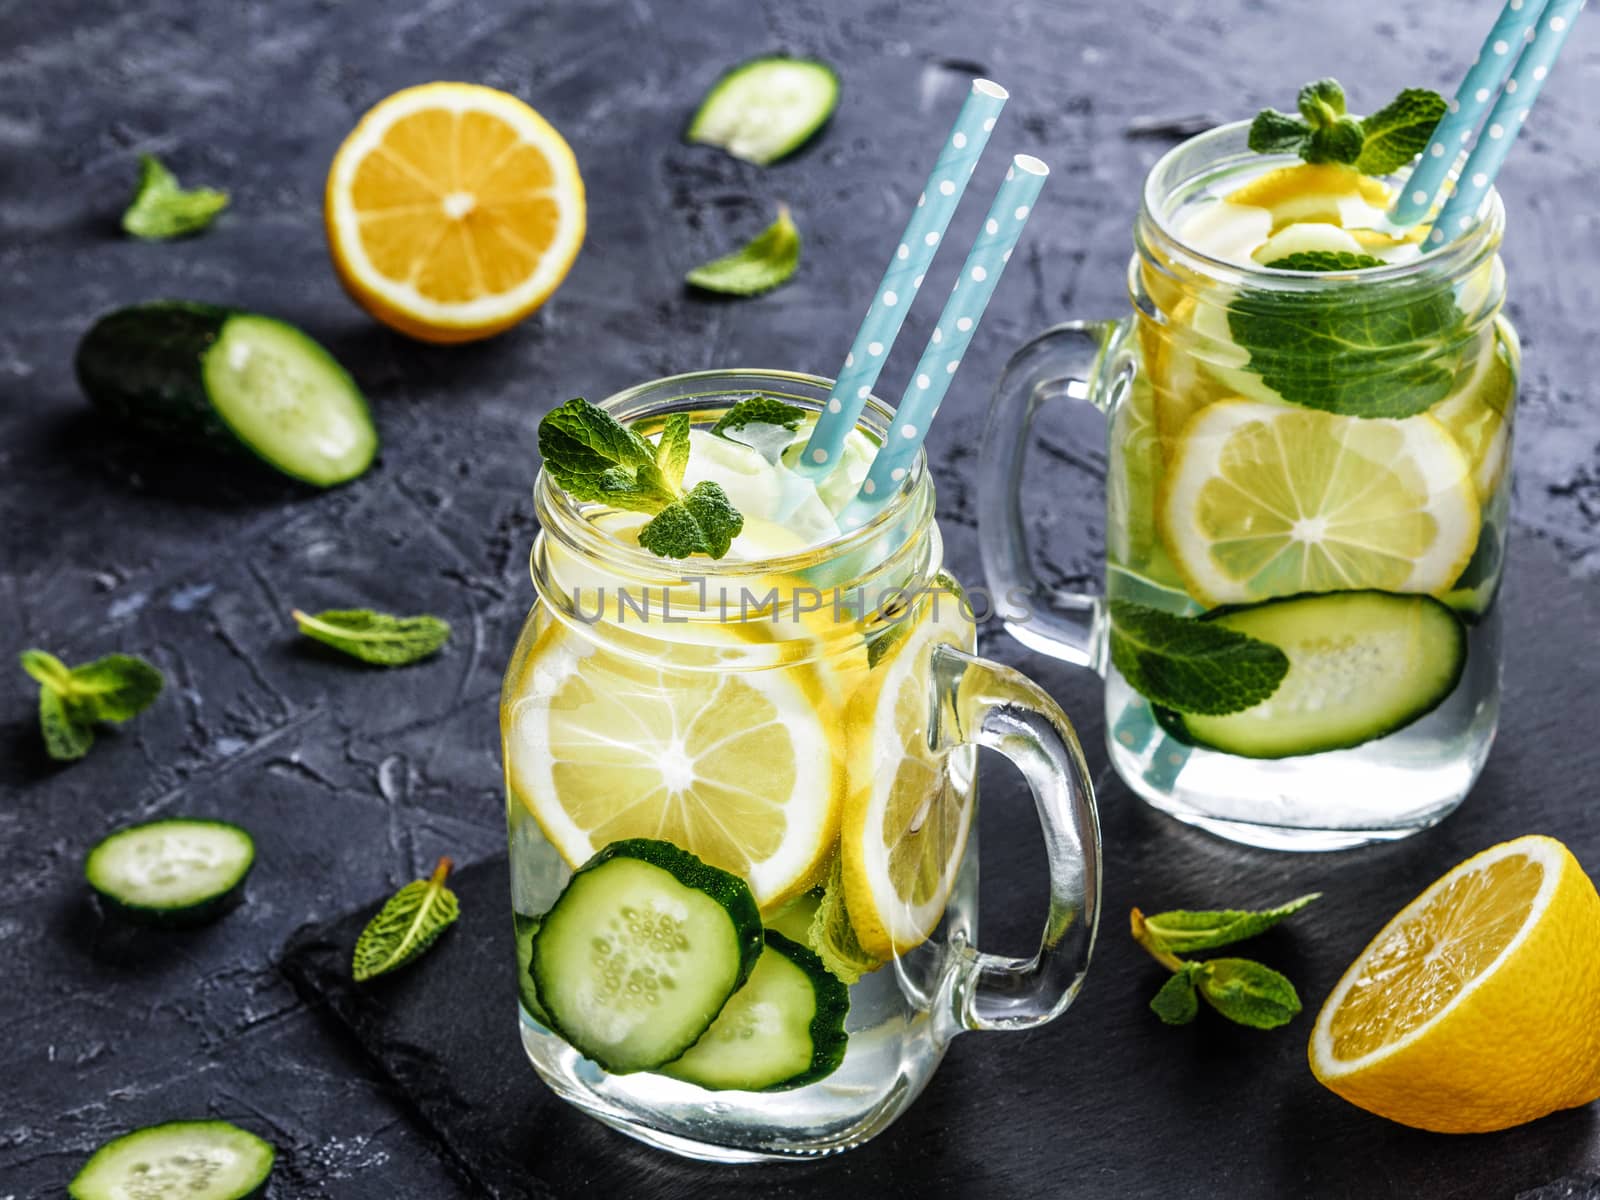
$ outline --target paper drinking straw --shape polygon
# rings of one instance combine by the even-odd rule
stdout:
[[[1526,39],[1530,38],[1548,0],[1508,0],[1490,31],[1447,110],[1436,127],[1418,163],[1390,209],[1389,220],[1396,227],[1414,226],[1431,210],[1439,190],[1461,150],[1477,128],[1494,95],[1500,91]]]
[[[892,257],[795,470],[815,478],[831,473],[847,435],[851,432],[881,372],[889,348],[894,341],[1008,97],[1006,90],[990,80],[975,79]]]
[[[1585,0],[1549,0],[1532,41],[1520,56],[1505,89],[1490,114],[1488,126],[1476,144],[1458,178],[1455,192],[1443,207],[1428,237],[1429,246],[1440,245],[1473,225],[1479,209],[1541,89],[1567,35]]]
[[[890,498],[911,467],[1017,241],[1050,171],[1045,163],[1030,155],[1015,156],[912,377],[901,400],[885,440],[877,453],[858,494],[841,513],[841,528],[857,528]]]

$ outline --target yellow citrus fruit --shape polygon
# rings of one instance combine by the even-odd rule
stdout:
[[[532,108],[509,94],[487,87],[461,83],[431,83],[396,92],[368,111],[336,152],[326,183],[325,223],[335,270],[352,297],[378,320],[415,338],[443,343],[477,340],[505,330],[534,312],[565,278],[583,242],[586,218],[584,186],[574,156],[562,136]]]
[[[1446,429],[1426,414],[1400,420],[1356,418],[1285,406],[1230,399],[1203,408],[1185,427],[1164,480],[1159,521],[1162,537],[1191,594],[1208,605],[1247,602],[1296,593],[1356,589],[1443,594],[1461,573],[1476,546],[1481,518],[1470,464]]]
[[[508,783],[514,799],[527,807],[552,845],[575,868],[612,841],[637,837],[664,839],[748,881],[762,910],[771,911],[817,882],[837,840],[843,781],[838,712],[812,669],[801,665],[766,670],[696,669],[673,663],[677,648],[663,642],[653,660],[615,652],[553,620],[536,642],[523,677],[505,698],[503,722]],[[694,646],[685,646],[686,659],[695,661]]]
[[[870,954],[885,958],[923,943],[938,925],[961,864],[973,817],[973,752],[971,746],[938,753],[929,747],[929,723],[936,703],[931,656],[936,645],[947,644],[971,651],[975,632],[955,590],[940,590],[927,597],[925,610],[882,656],[852,697],[846,715],[848,780],[840,847],[846,906],[859,943]]]
[[[1487,501],[1502,481],[1510,456],[1511,412],[1516,393],[1518,349],[1493,326],[1481,334],[1481,347],[1463,381],[1429,412],[1450,431],[1472,464],[1473,479],[1481,501]]]
[[[1449,871],[1391,920],[1348,969],[1319,1013],[1309,1044],[1310,1063],[1317,1080],[1357,1106],[1403,1124],[1441,1132],[1482,1132],[1502,1129],[1600,1097],[1600,895],[1575,858],[1558,840],[1528,835],[1490,848]]]
[[[1380,180],[1366,176],[1345,165],[1304,163],[1268,171],[1228,194],[1226,200],[1233,204],[1265,208],[1273,215],[1273,233],[1299,222],[1320,222],[1343,225],[1344,200],[1386,209],[1391,190]]]

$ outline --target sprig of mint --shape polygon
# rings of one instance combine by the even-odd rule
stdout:
[[[769,227],[739,250],[694,268],[686,276],[686,282],[699,289],[728,295],[749,296],[771,290],[788,280],[796,270],[800,259],[801,237],[786,205],[780,205],[777,219]]]
[[[808,942],[828,970],[848,986],[853,986],[862,976],[880,968],[884,962],[863,949],[848,915],[840,860],[835,856],[823,894],[808,930]]]
[[[328,610],[311,616],[297,609],[291,614],[302,634],[369,664],[388,667],[408,665],[424,659],[439,650],[450,639],[451,627],[445,620],[429,615],[401,617],[366,609]]]
[[[1170,911],[1147,917],[1136,907],[1129,916],[1133,938],[1153,957],[1173,974],[1151,1000],[1150,1007],[1165,1024],[1182,1025],[1195,1019],[1201,998],[1227,1019],[1252,1028],[1273,1029],[1289,1022],[1302,1008],[1293,984],[1282,974],[1250,959],[1230,957],[1196,962],[1178,958],[1177,953],[1217,948],[1256,936],[1319,898],[1316,892],[1267,910]]]
[[[719,484],[704,480],[686,492],[680,488],[688,459],[690,419],[687,414],[675,414],[668,419],[655,446],[582,398],[575,398],[546,415],[539,425],[539,444],[546,472],[575,500],[602,502],[612,507],[654,514],[638,535],[641,546],[662,557],[683,558],[702,552],[716,560],[724,556],[744,522]]]
[[[1288,672],[1289,662],[1281,648],[1203,619],[1178,616],[1153,607],[1119,599],[1111,601],[1110,651],[1113,664],[1133,688],[1155,704],[1184,713],[1218,716],[1250,709],[1270,697]]]
[[[59,761],[73,761],[86,754],[94,742],[94,724],[101,722],[121,723],[140,713],[156,699],[165,684],[162,672],[146,660],[132,655],[113,654],[70,669],[58,657],[39,649],[28,649],[19,656],[23,670],[39,684],[39,720],[48,755]]]
[[[147,154],[140,157],[140,178],[134,195],[121,220],[123,231],[144,240],[164,240],[203,231],[229,203],[228,192],[209,188],[182,189],[174,175],[153,156]]]
[[[1326,78],[1304,85],[1297,98],[1298,117],[1271,109],[1262,110],[1252,121],[1247,145],[1254,152],[1268,154],[1297,154],[1309,163],[1343,163],[1367,175],[1386,175],[1402,168],[1424,149],[1447,105],[1442,96],[1428,89],[1406,89],[1381,110],[1363,119],[1347,113],[1345,93],[1336,79]]]
[[[450,857],[441,857],[430,878],[409,883],[392,896],[364,928],[355,946],[352,959],[352,973],[355,980],[361,982],[395,970],[409,963],[429,949],[443,931],[459,918],[458,897],[444,884],[453,865]]]
[[[1284,270],[1326,273],[1357,270],[1388,265],[1385,261],[1374,256],[1343,251],[1299,251],[1264,264],[1268,268]]]

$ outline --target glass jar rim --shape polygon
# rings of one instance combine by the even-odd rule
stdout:
[[[1246,156],[1264,163],[1288,165],[1302,161],[1289,155],[1261,155],[1247,149],[1249,119],[1216,126],[1169,149],[1150,169],[1143,184],[1135,239],[1141,255],[1150,258],[1147,238],[1154,235],[1165,258],[1218,283],[1270,291],[1313,292],[1364,285],[1389,285],[1430,275],[1442,275],[1454,279],[1471,273],[1496,253],[1504,230],[1505,212],[1499,192],[1491,186],[1486,195],[1481,218],[1449,242],[1404,262],[1332,273],[1255,268],[1218,258],[1184,241],[1168,223],[1167,199],[1189,183]],[[1179,167],[1193,157],[1192,167],[1179,173]],[[1202,157],[1204,150],[1215,148],[1211,158]]]
[[[911,536],[919,535],[933,520],[933,498],[925,451],[919,451],[903,482],[873,516],[853,530],[805,550],[758,559],[664,558],[609,537],[583,514],[584,505],[560,488],[541,466],[533,488],[541,532],[558,538],[571,552],[604,564],[626,578],[680,581],[688,570],[696,577],[731,579],[753,575],[765,576],[798,574],[869,545],[912,512]],[[758,368],[723,368],[673,374],[633,385],[599,401],[597,405],[622,421],[685,409],[698,400],[777,391],[781,398],[821,412],[834,380],[808,373]],[[875,395],[867,398],[857,425],[881,445],[891,427],[895,411]],[[809,397],[783,389],[807,388]]]

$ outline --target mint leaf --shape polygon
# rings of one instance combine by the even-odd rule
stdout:
[[[1272,696],[1289,669],[1288,659],[1278,647],[1207,621],[1177,616],[1156,608],[1124,600],[1112,600],[1110,644],[1112,662],[1132,687],[1152,702],[1177,711],[1205,715],[1225,715],[1250,708]]]
[[[1248,138],[1248,148],[1255,153],[1268,154],[1300,154],[1312,131],[1311,126],[1299,118],[1271,109],[1266,109],[1259,112],[1252,122]]]
[[[1264,264],[1268,268],[1293,271],[1332,272],[1357,270],[1388,265],[1385,261],[1374,256],[1343,251],[1300,251]]]
[[[1406,89],[1381,110],[1363,119],[1364,144],[1354,166],[1365,175],[1387,175],[1403,168],[1425,149],[1439,121],[1448,108],[1443,95],[1427,89]]]
[[[141,172],[136,191],[121,220],[123,231],[145,240],[163,240],[200,232],[229,204],[229,197],[226,192],[208,188],[182,190],[175,176],[152,155],[140,155]]]
[[[853,986],[863,975],[876,970],[883,965],[883,961],[866,952],[861,946],[849,918],[846,906],[841,864],[836,855],[831,867],[826,887],[809,927],[807,941],[828,971],[848,986]]]
[[[1224,958],[1191,965],[1201,996],[1218,1012],[1235,1023],[1259,1029],[1272,1029],[1284,1025],[1301,1011],[1301,1002],[1291,982],[1281,974],[1252,960],[1236,958]]]
[[[1227,314],[1231,339],[1251,355],[1246,366],[1286,402],[1343,415],[1374,418],[1405,418],[1425,411],[1449,393],[1452,381],[1448,351],[1460,337],[1464,322],[1448,281],[1425,279],[1412,283],[1395,283],[1377,295],[1355,283],[1347,288],[1313,293],[1270,292],[1247,288],[1234,297]]]
[[[1169,978],[1150,1002],[1149,1008],[1167,1025],[1183,1025],[1192,1022],[1198,1013],[1198,1000],[1195,981],[1196,973],[1200,968],[1198,964],[1184,964],[1183,968]]]
[[[545,467],[557,484],[577,500],[614,502],[614,494],[633,488],[635,471],[642,466],[655,464],[655,451],[647,442],[612,418],[610,414],[578,397],[547,414],[539,423],[538,440]]]
[[[39,694],[39,721],[47,753],[53,760],[70,761],[83,757],[93,745],[94,735],[91,722],[68,705],[61,692],[49,687],[41,687]]]
[[[444,883],[452,867],[450,858],[442,857],[430,878],[405,885],[377,913],[360,934],[353,953],[352,973],[355,980],[361,982],[402,967],[424,953],[459,916],[459,900]]]
[[[138,714],[157,698],[165,682],[161,671],[145,660],[132,655],[113,654],[75,668],[69,668],[59,658],[42,650],[30,649],[20,655],[21,666],[39,685],[39,720],[48,755],[59,762],[79,759],[91,748],[94,738],[93,725],[98,722],[123,722]]]
[[[1259,935],[1318,899],[1322,893],[1312,893],[1297,898],[1277,907],[1263,910],[1169,911],[1141,918],[1151,947],[1175,954],[1184,954],[1221,947]]]
[[[662,557],[685,558],[696,553],[704,553],[715,559],[723,557],[743,526],[743,517],[734,509],[722,488],[713,481],[701,481],[687,494],[664,507],[639,531],[639,545]]]
[[[313,616],[296,609],[291,614],[302,634],[369,664],[388,667],[408,665],[432,655],[447,642],[451,632],[450,624],[439,618],[427,615],[399,617],[366,609],[352,610],[328,610]]]
[[[772,225],[736,252],[696,267],[687,274],[686,281],[695,288],[723,294],[745,296],[758,294],[775,288],[791,277],[799,264],[801,239],[787,206],[780,206],[778,217]]]
[[[1354,163],[1361,152],[1363,137],[1360,121],[1347,114],[1344,91],[1336,79],[1326,78],[1311,83],[1302,88],[1297,98],[1297,106],[1310,128],[1310,135],[1300,148],[1301,156],[1310,163]]]
[[[1347,112],[1345,94],[1337,79],[1327,77],[1308,83],[1301,88],[1297,96],[1297,107],[1305,120],[1315,128],[1325,127],[1334,123]]]
[[[659,436],[655,450],[655,466],[660,471],[665,483],[676,491],[681,485],[690,453],[691,418],[685,413],[678,413],[668,417]]]
[[[57,657],[47,652],[37,649],[31,649],[21,652],[20,661],[23,670],[42,686],[65,693],[70,685],[70,669]]]
[[[776,426],[792,432],[798,428],[805,415],[805,410],[764,395],[756,395],[740,400],[727,410],[710,430],[712,434],[725,437],[731,432],[739,431],[751,424]]]

